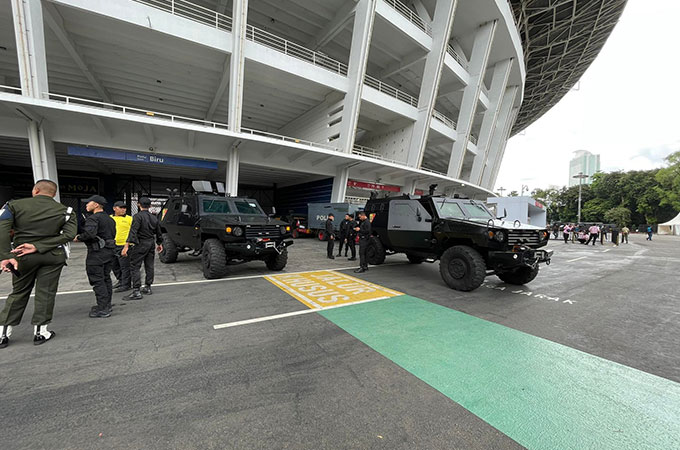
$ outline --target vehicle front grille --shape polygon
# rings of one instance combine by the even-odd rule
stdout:
[[[245,234],[246,238],[273,238],[281,236],[279,225],[250,225],[245,228]]]
[[[522,244],[531,246],[534,245],[538,245],[540,242],[539,236],[539,232],[534,230],[510,230],[508,234],[508,245],[520,245]]]

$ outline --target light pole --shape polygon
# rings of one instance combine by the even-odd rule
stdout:
[[[578,204],[577,223],[580,223],[581,219],[581,212],[582,190],[582,184],[584,179],[589,178],[589,176],[584,174],[582,174],[584,173],[580,171],[578,175],[574,175],[572,178],[578,178],[579,180],[579,189]]]
[[[529,189],[528,185],[522,185],[521,188],[520,196],[523,196],[523,192],[526,190],[527,191],[529,191]]]
[[[506,189],[502,187],[498,188],[499,193],[500,191],[500,196],[503,197],[503,192],[508,189]]]

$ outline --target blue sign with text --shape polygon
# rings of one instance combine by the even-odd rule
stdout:
[[[77,156],[124,161],[144,163],[158,165],[167,165],[206,169],[216,170],[218,166],[217,162],[176,157],[156,154],[138,153],[133,153],[110,149],[76,146],[69,145],[67,149],[70,156]]]

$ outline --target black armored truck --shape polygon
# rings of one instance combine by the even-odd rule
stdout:
[[[483,203],[475,200],[431,195],[435,189],[431,188],[431,194],[418,197],[404,196],[369,199],[364,209],[371,219],[372,234],[367,251],[367,259],[370,264],[382,264],[388,254],[405,253],[411,263],[433,262],[440,259],[440,274],[449,287],[462,291],[470,291],[480,287],[486,276],[494,274],[506,283],[520,285],[528,283],[536,277],[539,271],[539,263],[550,263],[553,251],[540,249],[548,243],[549,234],[547,229],[520,223],[519,221],[509,222],[496,218]]]
[[[270,270],[279,271],[286,267],[288,256],[287,248],[293,244],[290,227],[287,223],[273,218],[265,213],[256,200],[242,197],[226,197],[211,193],[198,193],[169,198],[161,211],[161,227],[163,234],[163,250],[159,256],[162,263],[175,263],[180,252],[193,251],[192,256],[201,256],[204,277],[208,279],[219,278],[227,274],[228,265],[262,259]]]

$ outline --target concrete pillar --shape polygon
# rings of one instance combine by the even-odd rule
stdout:
[[[237,146],[234,146],[228,149],[228,156],[227,171],[225,183],[225,196],[237,196],[238,194],[240,156]]]
[[[506,128],[505,133],[500,152],[495,162],[491,178],[489,182],[489,189],[493,188],[496,182],[505,151],[511,132],[519,111],[519,108],[514,108],[511,114],[511,119],[510,119]]]
[[[417,179],[415,178],[409,178],[411,179],[407,179],[403,187],[402,192],[406,194],[413,195],[415,192],[417,183]]]
[[[493,173],[495,164],[496,164],[506,138],[509,124],[512,120],[512,111],[517,94],[519,90],[519,86],[511,86],[506,89],[502,100],[497,123],[493,133],[489,147],[489,155],[483,170],[481,186],[489,186]]]
[[[339,147],[342,152],[351,153],[354,142],[360,109],[362,92],[369,52],[375,14],[376,0],[359,0],[355,12],[348,68],[348,89],[343,102],[343,112],[340,130]]]
[[[331,197],[331,202],[338,203],[344,202],[346,194],[348,180],[349,178],[349,168],[344,166],[338,168],[333,183]]]
[[[42,6],[40,0],[11,0],[20,77],[22,95],[38,98],[42,98],[45,92],[49,92],[45,46]]]
[[[459,178],[470,136],[484,80],[485,73],[497,25],[497,19],[479,27],[475,35],[472,53],[469,64],[469,82],[464,91],[457,123],[457,139],[454,143],[450,159],[447,175],[454,178]]]
[[[27,126],[27,131],[34,182],[43,179],[48,179],[58,184],[58,175],[55,151],[54,146],[49,134],[46,123],[43,121],[29,120]],[[57,191],[56,200],[59,201],[59,191]]]
[[[407,159],[407,165],[414,167],[420,167],[425,149],[439,86],[443,66],[453,23],[457,0],[449,1],[440,0],[436,4],[432,26],[432,47],[426,58],[424,72],[419,95],[418,106],[418,116],[414,127]]]
[[[488,155],[491,138],[497,122],[503,95],[506,89],[513,62],[513,57],[495,64],[494,68],[489,96],[490,106],[484,114],[477,146],[477,154],[474,159],[469,181],[473,184],[478,185],[481,181],[482,171]]]
[[[232,23],[232,40],[233,44],[230,62],[229,97],[228,124],[231,131],[239,132],[241,128],[242,116],[244,71],[245,62],[244,53],[244,47],[246,35],[248,7],[248,0],[234,0],[233,4]]]

